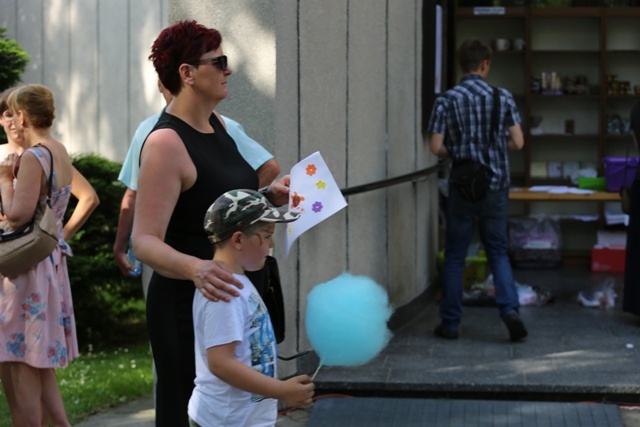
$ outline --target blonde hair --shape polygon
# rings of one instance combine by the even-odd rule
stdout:
[[[7,101],[8,106],[13,112],[22,111],[28,122],[32,127],[44,129],[50,128],[55,117],[55,110],[53,94],[47,87],[39,84],[29,84],[17,88],[9,94]]]

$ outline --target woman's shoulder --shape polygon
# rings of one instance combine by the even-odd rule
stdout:
[[[164,178],[169,178],[169,176],[174,176],[182,174],[190,159],[188,152],[182,139],[175,129],[169,128],[161,128],[153,131],[146,139],[141,149],[139,162],[153,164],[156,166],[152,169],[157,173],[161,173]]]
[[[160,150],[160,152],[168,152],[175,155],[177,150],[183,151],[184,145],[180,136],[176,129],[168,127],[154,129],[148,136],[142,148],[154,147],[154,150]]]
[[[51,162],[54,157],[53,153],[51,148],[42,144],[38,144],[38,145],[27,148],[22,154],[21,159],[21,163],[27,159],[34,158],[42,164],[50,165]]]

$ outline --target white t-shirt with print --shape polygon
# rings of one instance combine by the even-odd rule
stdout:
[[[265,305],[254,286],[245,275],[234,275],[244,285],[239,297],[232,298],[230,302],[213,302],[205,298],[200,291],[196,291],[193,303],[193,315],[195,338],[196,372],[195,387],[188,405],[188,415],[201,426],[274,426],[277,418],[277,400],[256,395],[233,387],[212,374],[208,367],[206,350],[214,346],[237,342],[235,358],[263,374],[277,379],[277,350],[273,328]]]

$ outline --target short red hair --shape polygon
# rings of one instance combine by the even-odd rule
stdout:
[[[177,95],[181,89],[181,79],[178,71],[181,64],[196,63],[204,53],[218,49],[222,41],[221,34],[216,29],[209,28],[192,20],[178,22],[164,29],[154,41],[149,58],[152,61],[161,82],[173,95]]]

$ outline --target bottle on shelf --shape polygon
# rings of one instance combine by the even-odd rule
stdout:
[[[139,277],[142,272],[142,264],[135,256],[132,244],[131,239],[129,239],[129,248],[127,254],[127,258],[131,266],[130,273],[132,277]]]

